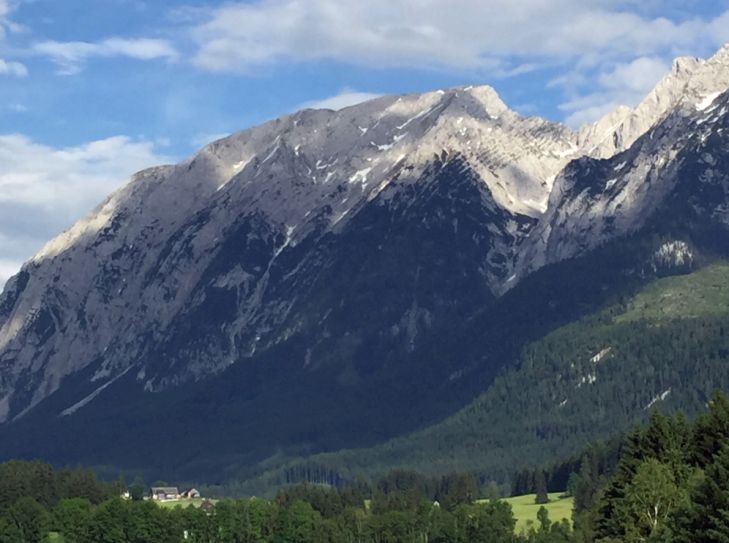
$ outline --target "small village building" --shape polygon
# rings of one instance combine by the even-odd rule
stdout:
[[[152,487],[150,494],[151,499],[160,501],[173,500],[179,499],[180,497],[179,491],[177,487]]]
[[[200,499],[201,495],[199,491],[194,488],[192,488],[182,493],[181,497],[183,498],[190,499]]]

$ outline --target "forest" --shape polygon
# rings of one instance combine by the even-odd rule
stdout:
[[[572,457],[592,444],[609,438],[647,420],[654,406],[669,412],[682,411],[693,418],[706,407],[716,389],[729,391],[729,329],[727,325],[729,298],[729,265],[721,261],[690,274],[661,278],[631,295],[619,297],[605,308],[561,327],[523,347],[517,361],[466,407],[436,424],[375,446],[324,453],[290,461],[283,469],[271,469],[255,478],[228,481],[226,490],[230,495],[259,494],[267,488],[299,482],[337,484],[361,477],[374,478],[395,466],[430,475],[447,472],[474,472],[487,483],[491,479],[503,486],[513,483],[513,472]],[[552,490],[559,491],[565,489],[567,473]]]
[[[498,487],[468,473],[434,477],[398,469],[371,483],[362,480],[342,488],[307,484],[285,487],[272,499],[251,497],[219,500],[211,507],[162,507],[144,497],[137,481],[131,487],[130,499],[120,497],[128,487],[124,481],[99,481],[92,471],[80,468],[59,470],[39,461],[13,461],[0,465],[0,540],[4,543],[93,543],[194,542],[206,543],[281,542],[414,542],[543,542],[547,543],[628,542],[721,542],[729,540],[729,397],[717,392],[705,410],[692,421],[680,412],[670,416],[654,410],[648,422],[609,442],[592,444],[584,452],[554,466],[521,471],[513,475],[513,493],[537,492],[537,500],[545,495],[547,487],[562,484],[574,498],[573,521],[552,522],[546,509],[539,509],[538,522],[525,531],[515,533],[515,519],[510,505],[501,499]]]
[[[120,497],[127,488],[123,481],[101,482],[90,471],[78,469],[57,471],[42,462],[13,461],[0,466],[0,540],[4,543],[147,543],[151,542],[174,543],[186,541],[203,543],[286,542],[509,542],[517,540],[514,534],[515,520],[509,505],[495,498],[477,503],[481,490],[473,475],[456,475],[433,479],[410,472],[394,471],[372,486],[365,483],[342,489],[300,485],[281,490],[273,500],[252,497],[218,501],[211,508],[190,506],[169,508],[147,499],[131,485],[128,500]],[[540,516],[540,525],[517,539],[537,542],[570,542],[571,530],[569,522],[552,523],[545,510]]]

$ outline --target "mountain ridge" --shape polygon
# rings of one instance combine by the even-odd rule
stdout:
[[[144,277],[146,269],[164,270],[164,263],[148,261],[155,251],[173,251],[169,236],[186,227],[194,236],[194,244],[184,247],[194,255],[195,265],[181,271],[179,259],[144,306],[158,308],[142,316],[143,320],[166,323],[190,295],[202,256],[240,212],[261,214],[269,226],[269,261],[319,228],[337,232],[350,212],[376,197],[392,179],[407,176],[415,182],[430,162],[445,152],[465,156],[485,181],[498,205],[507,211],[526,216],[536,216],[549,191],[545,179],[565,163],[571,144],[562,140],[567,130],[537,119],[523,119],[506,109],[490,87],[429,93],[425,95],[382,99],[340,112],[306,111],[279,119],[206,146],[199,154],[177,166],[154,168],[141,173],[98,208],[97,212],[48,244],[31,262],[41,288],[63,275],[63,296],[78,292],[77,305],[83,302],[84,286],[103,279],[106,292],[97,299],[85,302],[99,308],[115,291],[117,297],[135,286],[126,277]],[[0,334],[0,349],[8,349],[22,326],[35,307],[15,307],[13,322],[4,322]],[[115,319],[97,324],[94,341],[107,347],[119,336],[119,322]],[[93,261],[78,270],[59,272],[55,267],[58,260],[72,261],[89,250],[94,251]],[[514,138],[520,138],[525,148],[541,153],[543,160],[534,160],[530,154],[515,149],[504,155]],[[124,261],[133,268],[119,270],[114,262],[108,264],[111,270],[98,269],[99,260]],[[477,147],[477,134],[492,133],[487,149]],[[133,297],[124,302],[132,307],[145,297],[138,285]],[[190,218],[206,212],[213,220],[196,226]],[[62,376],[52,374],[43,385],[55,390]],[[555,143],[539,135],[545,130],[557,132]],[[322,149],[323,142],[334,142],[334,149]],[[371,107],[388,106],[372,115]],[[459,125],[455,135],[451,134],[451,123]],[[265,186],[273,178],[276,188]],[[0,419],[9,412],[0,408]],[[15,284],[11,281],[7,292],[12,292]],[[45,278],[44,267],[51,267]],[[111,374],[108,369],[97,375]],[[311,159],[307,147],[315,153]]]
[[[98,437],[106,435],[97,417],[130,422],[150,404],[163,411],[162,397],[198,406],[200,419],[225,411],[218,434],[208,435],[225,457],[243,438],[222,426],[229,419],[257,439],[243,461],[261,461],[281,447],[309,452],[371,444],[429,424],[462,406],[491,383],[528,342],[597,308],[634,281],[645,282],[663,273],[684,273],[685,267],[724,253],[729,199],[725,129],[729,124],[729,47],[707,61],[678,59],[672,71],[636,109],[621,111],[578,133],[561,124],[511,112],[491,87],[461,87],[418,95],[383,97],[338,111],[304,110],[213,142],[182,164],[146,169],[23,266],[0,295],[0,432],[32,424],[71,436],[86,419]],[[600,276],[586,266],[559,268],[559,264],[588,257],[602,247],[634,235],[644,237],[640,252],[610,253]],[[360,437],[351,434],[356,412],[369,396],[377,398],[379,418],[395,411],[403,420],[364,419]],[[542,282],[550,288],[548,308],[529,307],[547,295],[536,290]],[[174,412],[163,412],[160,418],[175,428]],[[148,438],[160,429],[151,421],[144,431]],[[250,422],[235,410],[244,408],[255,414]],[[585,282],[572,293],[563,281]],[[68,442],[66,455],[72,460],[76,449]],[[571,269],[563,278],[554,269]],[[338,401],[350,408],[338,413]]]

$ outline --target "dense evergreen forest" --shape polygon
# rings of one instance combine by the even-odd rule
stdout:
[[[646,422],[654,406],[671,413],[682,410],[691,418],[705,408],[715,389],[729,390],[729,263],[716,262],[692,273],[658,279],[629,296],[622,296],[601,310],[560,328],[525,346],[513,367],[498,377],[485,392],[463,409],[439,423],[374,447],[339,451],[291,461],[284,469],[273,468],[254,479],[243,479],[240,485],[229,483],[232,494],[259,493],[268,488],[303,481],[334,484],[364,476],[372,479],[396,466],[431,475],[450,472],[475,472],[502,485],[511,484],[514,471],[544,465],[569,456],[636,424]]]
[[[123,481],[100,482],[90,470],[74,469],[55,470],[42,462],[11,462],[0,465],[0,540],[4,543],[32,543],[50,541],[69,543],[95,543],[198,542],[202,543],[285,542],[404,542],[547,542],[551,543],[624,542],[729,542],[729,398],[717,392],[707,409],[691,422],[681,413],[670,417],[654,411],[648,423],[611,442],[593,444],[581,454],[551,467],[514,474],[514,492],[537,492],[537,500],[545,496],[547,486],[563,483],[574,498],[573,527],[568,521],[552,522],[546,509],[540,509],[537,523],[524,532],[515,533],[515,519],[509,504],[499,499],[499,489],[493,483],[485,485],[473,473],[434,478],[407,471],[394,471],[373,484],[362,482],[341,488],[302,484],[281,490],[274,499],[250,498],[219,501],[209,507],[166,508],[144,499],[138,483],[132,486],[130,500],[119,497],[127,487]]]

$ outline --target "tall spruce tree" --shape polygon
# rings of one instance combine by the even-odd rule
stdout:
[[[690,505],[676,511],[673,516],[673,524],[674,542],[679,543],[688,543],[698,541],[710,543],[724,543],[729,542],[729,441],[727,441],[719,454],[714,457],[714,461],[706,468],[705,476],[692,493]]]
[[[536,495],[535,504],[544,504],[549,503],[549,499],[547,486],[546,473],[542,470],[538,470],[535,476]]]

